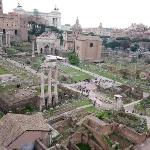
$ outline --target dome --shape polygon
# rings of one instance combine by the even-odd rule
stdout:
[[[79,20],[77,16],[76,22],[72,27],[72,31],[75,32],[81,33],[82,32],[82,28],[80,24],[79,25]]]

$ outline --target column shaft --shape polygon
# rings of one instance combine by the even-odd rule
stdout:
[[[52,102],[52,88],[51,90],[52,84],[52,69],[50,68],[48,75],[48,104],[51,104]]]

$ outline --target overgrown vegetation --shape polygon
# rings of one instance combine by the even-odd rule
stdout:
[[[78,66],[80,62],[79,59],[78,55],[74,52],[72,52],[68,54],[68,56],[70,64]]]
[[[133,108],[135,108],[135,112],[141,114],[145,115],[150,116],[150,98],[147,99],[142,101]]]
[[[118,112],[120,113],[115,112],[112,117],[112,120],[120,124],[123,124],[133,129],[137,132],[142,133],[147,131],[147,126],[146,119],[141,118],[137,117],[134,115],[121,112]]]
[[[78,145],[77,143],[77,148],[78,146],[80,150],[91,150],[91,147],[90,149],[89,145],[81,143],[79,143]]]

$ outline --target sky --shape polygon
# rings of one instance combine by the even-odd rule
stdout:
[[[150,26],[150,0],[3,0],[3,8],[5,13],[10,12],[15,8],[16,8],[18,2],[22,5],[25,10],[30,11],[34,9],[35,8],[43,12],[49,12],[53,10],[56,4],[62,14],[62,24],[69,24],[73,25],[75,23],[77,16],[78,16],[80,23],[82,27],[98,27],[101,21],[103,27],[124,28],[125,28],[131,25],[131,23],[142,23],[148,26]]]

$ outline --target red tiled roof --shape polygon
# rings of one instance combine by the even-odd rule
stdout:
[[[24,133],[26,131],[50,131],[51,129],[51,127],[46,123],[42,114],[38,113],[34,115],[30,115],[14,114],[9,113],[3,117],[0,121],[0,145],[6,147],[18,137]]]

